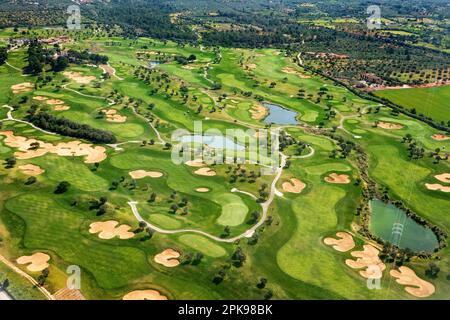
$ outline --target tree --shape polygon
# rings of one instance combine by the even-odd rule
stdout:
[[[10,157],[5,160],[6,163],[5,168],[10,169],[14,167],[16,165],[17,161],[15,157]]]
[[[265,288],[265,287],[267,283],[267,279],[265,278],[260,278],[260,279],[257,285],[257,288],[261,289]]]
[[[243,264],[246,260],[246,255],[245,255],[240,247],[237,247],[234,253],[232,254],[231,259],[233,263],[236,267],[239,267],[243,265]]]
[[[7,48],[5,47],[0,47],[0,65],[2,65],[6,62],[7,58],[7,53],[8,55]]]
[[[56,194],[62,194],[68,191],[68,190],[71,185],[70,183],[66,181],[63,181],[59,183],[55,191],[53,192]]]
[[[438,278],[437,277],[440,271],[440,269],[435,263],[431,262],[430,261],[428,268],[425,272],[426,276],[432,279]]]

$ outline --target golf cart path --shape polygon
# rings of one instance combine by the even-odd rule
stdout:
[[[135,217],[139,222],[143,222],[150,228],[157,232],[164,234],[192,233],[196,233],[207,237],[211,239],[219,242],[228,243],[232,243],[243,238],[247,238],[251,237],[258,228],[263,225],[267,217],[268,209],[273,201],[277,193],[276,186],[277,183],[281,177],[284,168],[286,164],[287,155],[286,156],[280,152],[281,161],[280,165],[277,169],[276,175],[271,185],[270,194],[268,200],[265,202],[260,204],[262,208],[262,213],[261,217],[257,223],[249,229],[243,233],[239,235],[232,238],[221,238],[200,230],[190,229],[179,229],[171,230],[163,229],[152,224],[144,220],[140,214],[137,206],[138,202],[134,201],[128,202]],[[232,192],[241,192],[241,191],[234,189],[233,188]],[[250,196],[254,198],[254,195],[248,194]],[[246,194],[248,193],[242,192]]]

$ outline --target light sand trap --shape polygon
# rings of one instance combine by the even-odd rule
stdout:
[[[343,174],[331,173],[329,176],[324,178],[325,181],[329,183],[338,184],[346,184],[350,183],[350,177],[347,175]]]
[[[139,170],[135,170],[137,171],[133,171],[129,172],[129,175],[134,179],[141,179],[146,177],[155,178],[159,178],[163,176],[163,173],[156,171],[151,171]]]
[[[425,185],[427,188],[428,189],[434,191],[441,191],[447,193],[449,193],[450,191],[450,186],[444,186],[440,184],[430,184],[426,183]]]
[[[60,105],[64,104],[64,101],[57,99],[48,99],[50,100],[46,100],[46,103],[49,105]]]
[[[34,84],[33,84],[29,82],[25,82],[25,83],[18,84],[11,86],[11,90],[12,90],[14,94],[18,94],[22,93],[29,92],[34,88]]]
[[[107,121],[112,122],[121,123],[126,122],[127,118],[126,116],[123,116],[119,114],[117,114],[117,110],[113,109],[108,109],[110,110],[103,109],[102,112],[103,112],[107,115],[106,116]]]
[[[66,105],[57,105],[52,108],[56,111],[65,111],[70,109],[70,107]]]
[[[432,139],[439,141],[450,140],[450,136],[448,136],[441,134],[434,134],[432,137]]]
[[[216,174],[217,173],[213,170],[209,168],[203,168],[196,170],[194,173],[198,175],[207,176],[215,176]]]
[[[246,64],[245,67],[249,69],[253,70],[257,68],[257,65],[252,63],[250,64]]]
[[[203,163],[201,159],[194,159],[196,160],[191,160],[186,162],[185,164],[188,166],[195,167],[203,167],[207,165]]]
[[[294,74],[300,77],[301,78],[306,79],[311,78],[311,77],[300,72],[291,67],[286,67],[282,69],[283,72],[289,74]]]
[[[97,79],[96,78],[95,76],[84,76],[80,73],[78,72],[74,72],[66,71],[62,74],[66,77],[78,83],[79,84],[88,84],[93,81]]]
[[[357,258],[357,260],[348,259],[344,262],[351,268],[356,269],[367,268],[359,272],[360,275],[365,278],[369,278],[378,279],[382,277],[382,273],[386,268],[385,264],[380,260],[379,255],[379,250],[371,245],[364,245],[364,251],[353,251],[351,254],[352,256]]]
[[[352,231],[357,232],[359,232],[362,228],[362,226],[357,223],[353,222],[352,221],[351,226]]]
[[[98,237],[102,239],[107,239],[105,240],[111,239],[117,236],[121,239],[129,239],[134,237],[136,235],[132,232],[130,232],[131,226],[125,224],[118,226],[119,222],[112,220],[108,221],[102,222],[95,222],[90,224],[89,232],[92,234],[99,233]]]
[[[326,245],[333,246],[334,249],[341,252],[346,252],[354,248],[355,247],[355,243],[353,239],[352,235],[346,232],[339,232],[335,234],[337,235],[336,236],[341,239],[337,239],[329,237],[324,239],[324,242]]]
[[[434,177],[438,180],[445,183],[450,183],[450,173],[442,173],[444,174],[437,175]]]
[[[260,120],[265,118],[267,115],[267,109],[263,106],[259,105],[255,105],[249,110],[252,115],[252,119],[256,120]]]
[[[50,256],[44,253],[38,252],[30,256],[25,256],[19,257],[16,261],[17,263],[21,265],[25,264],[29,264],[27,267],[28,270],[32,272],[39,272],[49,267],[48,261],[50,260]]]
[[[196,188],[195,191],[201,193],[205,193],[210,191],[210,189],[208,188]]]
[[[86,300],[85,298],[80,291],[81,290],[75,289],[63,288],[65,289],[61,289],[54,293],[53,295],[56,300],[70,300],[68,301],[75,300]]]
[[[123,300],[168,300],[166,296],[162,295],[158,291],[154,290],[136,290],[138,291],[134,291],[127,294],[123,297]]]
[[[178,259],[181,256],[180,253],[174,250],[169,248],[158,254],[154,256],[154,261],[157,263],[170,268],[178,266],[180,263]]]
[[[435,293],[435,289],[434,285],[418,277],[415,272],[411,269],[405,266],[399,267],[399,271],[395,270],[390,270],[390,275],[395,278],[397,278],[396,281],[398,283],[406,286],[405,291],[414,296],[421,298],[428,297]]]
[[[306,184],[299,180],[295,178],[291,178],[290,181],[284,182],[282,185],[283,190],[286,192],[293,193],[297,193],[295,194],[301,193],[306,186]]]
[[[44,101],[48,99],[47,97],[41,96],[37,96],[33,97],[33,100],[42,101]]]
[[[403,125],[398,124],[394,123],[380,122],[378,122],[377,126],[384,129],[393,130],[398,130],[403,128]]]
[[[61,156],[85,156],[85,163],[97,163],[106,159],[106,148],[99,146],[94,147],[90,144],[85,144],[78,141],[73,141],[65,143],[58,143],[56,146],[50,143],[46,143],[35,139],[29,139],[25,137],[17,136],[16,137],[12,131],[2,131],[0,134],[6,136],[4,143],[8,146],[20,149],[20,151],[15,152],[15,156],[19,159],[24,160],[42,156],[48,153],[55,154]],[[36,142],[39,143],[39,148],[35,150],[30,150],[31,144]]]
[[[19,168],[24,174],[32,176],[36,176],[41,174],[45,172],[45,170],[41,169],[39,166],[31,164],[26,164],[28,165],[23,165],[19,166]]]
[[[196,68],[193,66],[185,65],[181,67],[184,69],[191,70],[193,70]]]

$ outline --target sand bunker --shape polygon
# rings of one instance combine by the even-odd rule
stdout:
[[[342,174],[340,175],[336,173],[331,173],[329,176],[324,178],[325,181],[329,183],[338,184],[346,184],[350,183],[350,178],[348,175]]]
[[[386,268],[385,264],[380,260],[379,255],[379,250],[371,245],[363,245],[364,251],[353,251],[351,254],[352,256],[357,258],[357,260],[348,259],[344,262],[351,268],[356,269],[367,268],[359,272],[360,275],[365,278],[378,279],[382,277],[382,273]]]
[[[401,284],[406,286],[405,291],[414,296],[421,298],[428,297],[432,295],[435,291],[434,285],[430,283],[419,278],[413,270],[405,266],[399,267],[399,271],[395,270],[390,270],[390,275],[396,279],[397,283]]]
[[[135,170],[137,171],[133,171],[129,172],[129,175],[134,179],[141,179],[146,177],[157,178],[162,177],[163,175],[163,173],[156,171],[151,171],[139,170]]]
[[[22,93],[29,92],[34,88],[34,84],[33,84],[29,82],[24,82],[26,83],[23,83],[11,86],[11,90],[12,90],[14,94],[18,94]]]
[[[186,162],[185,164],[192,167],[203,167],[207,165],[203,163],[201,159],[194,159],[196,160],[191,160]]]
[[[48,99],[50,100],[46,100],[46,103],[49,105],[59,105],[64,104],[64,101],[57,99]]]
[[[41,174],[45,172],[45,170],[41,169],[39,166],[31,164],[26,164],[28,165],[23,165],[19,166],[19,168],[24,174],[32,176],[36,176]]]
[[[205,193],[210,191],[210,189],[208,188],[196,188],[195,191],[201,193]]]
[[[110,110],[103,109],[102,112],[104,112],[106,116],[107,121],[111,122],[122,123],[126,121],[128,117],[117,114],[117,110],[113,109],[108,109]]]
[[[15,156],[19,159],[29,159],[45,155],[45,154],[50,153],[62,156],[85,156],[85,163],[97,163],[106,159],[106,148],[99,146],[94,147],[90,144],[85,144],[78,141],[73,141],[65,143],[58,143],[56,146],[50,143],[46,143],[35,139],[29,139],[25,137],[17,136],[16,137],[12,131],[0,132],[0,135],[6,136],[4,143],[8,146],[20,149],[20,151],[15,152]],[[39,143],[39,148],[30,150],[32,143]]]
[[[215,176],[216,174],[217,173],[213,170],[209,168],[203,168],[196,170],[194,173],[198,175],[207,176]]]
[[[450,183],[450,173],[442,173],[444,174],[437,175],[434,177],[438,180],[445,183]]]
[[[290,181],[284,182],[282,185],[282,187],[285,192],[294,193],[301,193],[306,186],[306,184],[299,180],[295,178],[291,178]]]
[[[346,252],[354,248],[355,247],[355,243],[352,236],[349,233],[345,232],[339,232],[335,234],[337,235],[336,236],[341,239],[337,239],[329,237],[324,239],[324,242],[326,245],[333,246],[334,249],[341,252]]]
[[[403,128],[403,125],[392,123],[382,122],[378,122],[377,126],[384,129],[393,130],[398,130]]]
[[[311,77],[309,76],[304,74],[298,71],[291,67],[286,67],[282,69],[283,72],[289,74],[294,74],[300,77],[300,78],[307,79]]]
[[[97,79],[96,78],[95,76],[84,76],[80,73],[78,72],[74,72],[66,71],[62,74],[66,77],[78,83],[79,84],[88,84],[93,81]]]
[[[253,70],[257,68],[257,65],[252,63],[248,64],[247,64],[244,66],[248,69],[252,69]]]
[[[134,291],[127,294],[123,297],[123,300],[168,300],[166,296],[162,295],[158,291],[154,290],[136,290],[138,291]]]
[[[440,191],[448,193],[450,192],[450,186],[444,186],[440,184],[430,184],[426,183],[425,185],[427,188],[428,189],[434,191]]]
[[[48,99],[47,97],[41,96],[37,96],[33,97],[33,100],[42,101],[44,101]]]
[[[86,300],[85,298],[80,291],[81,290],[75,289],[63,288],[65,289],[61,289],[54,293],[53,295],[56,300],[66,300],[70,301],[75,300]]]
[[[121,239],[129,239],[134,237],[136,235],[132,232],[130,232],[131,226],[125,224],[118,226],[119,222],[112,220],[108,221],[102,222],[95,222],[90,224],[89,232],[92,234],[99,233],[98,237],[102,239],[111,239],[117,236]]]
[[[162,265],[166,267],[170,267],[170,268],[178,266],[180,263],[178,259],[181,256],[180,253],[172,249],[167,249],[162,252],[156,255],[155,254],[154,261],[157,263]]]
[[[28,270],[34,272],[39,272],[49,267],[48,261],[50,260],[50,256],[46,254],[39,252],[29,256],[23,256],[17,259],[16,262],[21,265],[25,264],[29,264],[27,267]]]
[[[56,111],[65,111],[70,109],[70,107],[66,105],[57,105],[56,107],[55,105],[53,109]]]
[[[252,116],[252,119],[256,120],[260,120],[265,118],[267,114],[267,109],[263,106],[259,105],[255,105],[249,110]]]
[[[439,141],[450,140],[450,136],[448,136],[441,134],[434,134],[432,137],[432,139]]]

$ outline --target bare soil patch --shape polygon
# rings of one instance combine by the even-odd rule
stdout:
[[[353,239],[352,235],[346,232],[339,232],[335,235],[340,239],[337,239],[329,237],[324,239],[324,242],[326,245],[333,246],[334,249],[341,252],[346,252],[354,248],[355,247],[355,243]]]
[[[163,176],[163,173],[156,171],[151,171],[139,170],[135,170],[137,171],[133,171],[129,172],[129,175],[134,179],[141,179],[147,177],[154,178],[158,178]]]
[[[395,278],[397,283],[401,284],[406,286],[405,291],[414,296],[421,298],[430,297],[435,291],[435,286],[432,284],[418,277],[415,272],[411,269],[405,266],[401,266],[398,270],[391,270],[390,275]]]
[[[115,237],[119,237],[121,239],[129,239],[134,237],[136,235],[132,232],[130,232],[131,226],[125,224],[118,226],[119,222],[112,220],[108,221],[91,223],[89,231],[92,234],[99,233],[98,237],[102,239],[107,239],[105,240],[111,239]]]
[[[284,182],[282,185],[283,190],[286,192],[293,193],[297,193],[295,194],[301,193],[306,186],[306,184],[301,181],[300,180],[295,178],[291,178],[290,181]]]
[[[50,260],[50,256],[44,253],[38,252],[30,256],[25,256],[19,257],[16,261],[19,265],[28,264],[27,269],[32,272],[39,272],[49,267],[48,261]]]
[[[329,176],[324,178],[325,181],[329,183],[336,184],[349,184],[350,182],[350,178],[348,175],[344,174],[331,173]]]
[[[167,300],[169,299],[165,296],[160,294],[160,292],[155,290],[136,290],[138,291],[134,291],[127,294],[123,297],[123,300]]]
[[[19,166],[19,168],[24,174],[32,176],[37,176],[45,172],[46,171],[36,165],[30,164],[25,164],[27,165],[23,165]]]
[[[169,248],[160,253],[156,255],[155,254],[154,260],[155,262],[162,265],[166,267],[172,268],[178,266],[181,262],[177,259],[181,256],[180,253],[170,248]]]

